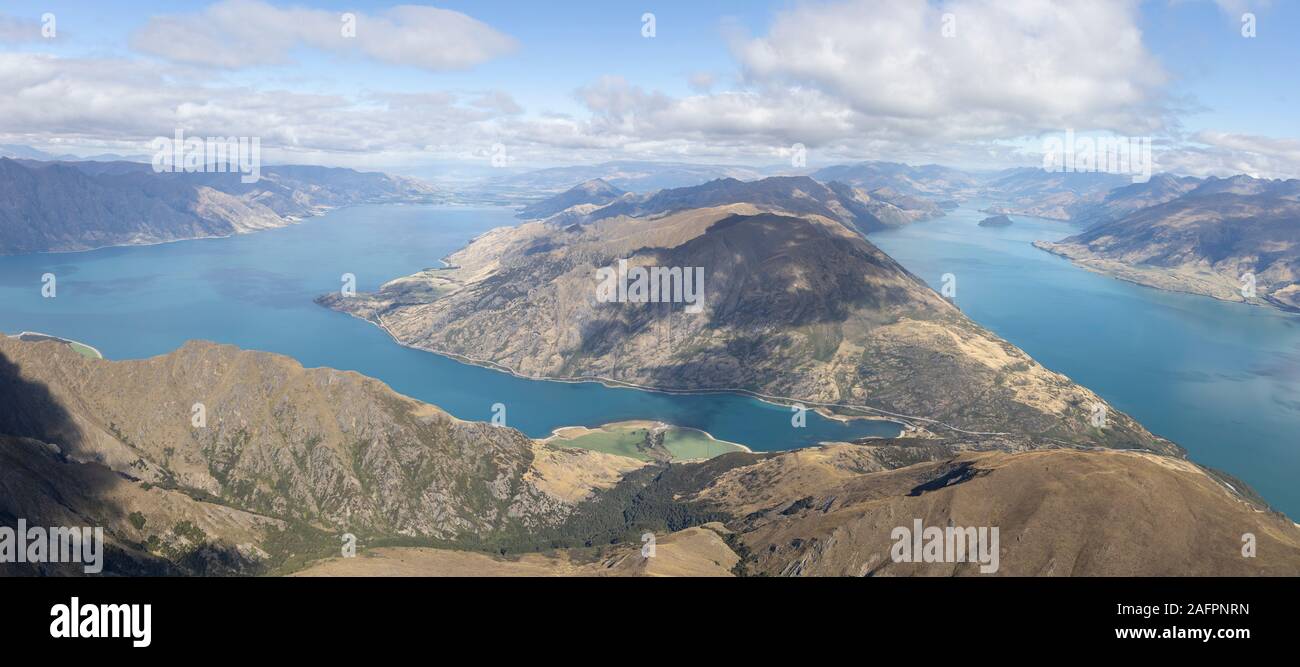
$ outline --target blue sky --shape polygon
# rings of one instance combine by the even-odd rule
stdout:
[[[1143,5],[1143,26],[1148,46],[1176,77],[1174,91],[1190,96],[1206,109],[1186,118],[1189,128],[1300,138],[1300,115],[1295,110],[1300,90],[1300,34],[1300,2],[1285,1],[1269,3],[1242,3],[1256,14],[1258,31],[1254,39],[1240,38],[1240,15],[1225,11],[1213,2],[1151,2]]]
[[[80,152],[122,152],[178,127],[198,133],[255,134],[287,160],[333,164],[411,164],[485,160],[496,144],[510,148],[512,165],[537,166],[621,158],[779,164],[795,142],[807,146],[811,164],[874,158],[990,167],[1033,162],[1043,134],[1067,130],[1155,137],[1163,168],[1190,173],[1242,172],[1293,177],[1300,162],[1300,115],[1293,112],[1300,83],[1300,2],[1042,0],[864,0],[693,2],[659,0],[549,3],[484,1],[435,3],[452,14],[399,14],[390,3],[367,1],[265,2],[258,0],[139,2],[17,0],[0,9],[0,68],[14,99],[0,103],[0,141]],[[358,40],[339,43],[329,31],[344,11],[360,15]],[[27,39],[45,11],[56,15],[58,35],[54,40]],[[1241,13],[1256,15],[1257,37],[1241,37]],[[655,14],[655,38],[640,35],[645,11]],[[939,36],[945,13],[955,17],[955,36]]]

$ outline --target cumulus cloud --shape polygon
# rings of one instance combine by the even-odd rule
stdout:
[[[1111,130],[1141,135],[1160,129],[1165,121],[1162,92],[1166,77],[1158,61],[1143,46],[1135,4],[1127,1],[1065,0],[956,0],[941,6],[905,0],[856,0],[837,4],[807,4],[780,14],[766,36],[737,42],[733,48],[748,79],[758,84],[812,87],[840,101],[873,125],[882,124],[911,135],[943,135],[955,138],[1004,138],[1067,128]]]
[[[1300,175],[1300,140],[1208,131],[1195,133],[1190,142],[1173,147],[1161,154],[1156,162],[1161,169],[1196,176],[1245,174],[1260,178],[1294,178]]]
[[[695,151],[739,158],[779,154],[795,142],[817,149],[818,158],[954,159],[965,165],[1016,153],[1004,142],[1021,142],[1068,129],[1150,137],[1176,126],[1176,112],[1166,94],[1167,76],[1157,59],[1144,48],[1135,4],[1128,0],[954,0],[941,5],[912,0],[846,0],[828,3],[802,3],[777,14],[766,33],[756,37],[733,34],[730,43],[741,76],[732,90],[717,90],[713,77],[691,79],[694,94],[678,98],[644,89],[617,77],[603,77],[576,92],[592,116],[557,139],[571,145],[578,141],[573,133],[594,132],[629,149],[696,143]]]
[[[399,6],[377,15],[338,12],[301,8],[280,8],[258,0],[223,0],[197,13],[157,16],[133,34],[131,44],[137,50],[176,62],[228,68],[288,63],[292,50],[303,46],[341,54],[357,54],[390,64],[406,65],[432,70],[462,70],[513,52],[517,47],[516,40],[461,12],[425,6]],[[354,25],[354,33],[344,30]]]
[[[178,128],[193,136],[259,136],[272,159],[291,160],[293,155],[360,157],[377,154],[421,154],[433,150],[453,154],[493,143],[498,135],[492,124],[515,104],[507,94],[490,91],[456,94],[442,91],[422,94],[367,92],[354,97],[185,82],[167,65],[139,61],[57,57],[48,54],[0,53],[0,84],[7,92],[0,99],[1,136],[8,143],[96,145],[126,154],[140,153],[155,136],[171,136]]]
[[[951,0],[938,4],[915,0],[839,0],[797,3],[776,15],[763,34],[729,36],[736,71],[687,73],[690,93],[673,96],[616,76],[596,77],[573,92],[580,111],[568,115],[525,108],[507,92],[494,89],[326,95],[258,86],[231,86],[221,73],[191,64],[237,67],[285,61],[303,46],[435,69],[470,65],[514,48],[513,40],[462,14],[423,7],[401,7],[375,16],[358,14],[356,38],[340,38],[338,13],[277,7],[255,0],[225,0],[197,13],[152,18],[134,37],[137,46],[165,58],[73,58],[33,53],[1,53],[0,141],[51,146],[64,141],[130,154],[153,138],[179,129],[207,136],[260,136],[268,159],[345,163],[349,158],[393,165],[432,159],[486,159],[493,144],[503,143],[516,163],[569,163],[621,158],[770,164],[785,161],[793,143],[807,146],[811,163],[882,159],[983,168],[1042,162],[1033,152],[1043,137],[1066,131],[1154,137],[1159,167],[1194,174],[1241,172],[1277,176],[1300,173],[1296,141],[1207,132],[1186,139],[1177,120],[1189,110],[1168,96],[1168,75],[1143,45],[1134,5],[1130,0]]]

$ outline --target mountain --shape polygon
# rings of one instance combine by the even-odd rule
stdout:
[[[28,146],[13,144],[0,144],[0,158],[35,160],[51,160],[56,159],[56,156]]]
[[[856,206],[808,178],[774,178],[752,183],[726,180],[619,202],[598,210],[595,223],[561,226],[539,222],[490,231],[446,259],[448,266],[392,281],[373,294],[322,296],[319,303],[376,322],[402,343],[530,377],[587,379],[673,390],[723,389],[750,392],[794,402],[861,407],[868,415],[891,416],[935,432],[1015,432],[1082,444],[1178,452],[1177,446],[1156,437],[1082,387],[1040,365],[1012,345],[984,330],[850,227]],[[704,276],[697,312],[683,299],[675,303],[608,303],[597,300],[598,268],[616,266],[623,259],[631,267],[685,267]],[[1109,414],[1102,428],[1093,425],[1091,414]]]
[[[879,225],[858,226],[865,233],[881,228],[896,227],[945,215],[946,209],[943,205],[924,198],[900,193],[888,187],[882,187],[867,191],[842,183],[831,181],[826,184],[828,188],[840,195],[844,200],[857,200],[870,214]]]
[[[431,187],[410,179],[343,169],[296,166],[265,167],[258,183],[244,184],[236,173],[155,173],[150,165],[130,162],[43,162],[0,158],[0,254],[85,250],[107,246],[144,244],[236,234],[283,226],[331,207],[367,202],[423,199],[433,195]]]
[[[27,342],[0,337],[0,525],[104,527],[107,574],[462,575],[594,576],[753,575],[969,575],[975,564],[893,562],[889,557],[894,530],[918,520],[929,526],[999,527],[999,575],[1295,575],[1300,572],[1300,528],[1266,509],[1242,483],[1178,458],[1147,452],[1073,448],[1017,436],[875,439],[776,453],[733,452],[705,461],[662,463],[545,445],[504,426],[462,421],[356,373],[304,367],[286,357],[197,341],[159,357],[134,362],[87,359],[58,341]],[[80,566],[5,563],[0,575],[80,574]],[[1258,558],[1242,558],[1240,535],[1257,536]],[[342,559],[340,548],[350,533],[364,557]],[[642,535],[656,535],[656,555],[642,557]],[[195,425],[193,403],[203,403],[205,421]]]
[[[667,188],[677,188],[696,185],[721,178],[752,180],[763,177],[763,171],[744,167],[687,163],[642,161],[613,161],[598,164],[548,168],[500,177],[487,182],[484,187],[491,190],[509,190],[525,192],[561,192],[579,184],[599,179],[616,188],[631,192],[644,193]]]
[[[592,211],[584,217],[587,222],[626,216],[635,217],[659,216],[681,211],[743,203],[764,211],[777,211],[794,215],[816,215],[849,223],[864,232],[882,228],[883,224],[869,210],[868,199],[859,192],[844,186],[826,186],[806,176],[791,177],[771,177],[754,181],[742,181],[730,178],[720,179],[696,186],[663,190],[637,197],[627,197]]]
[[[656,555],[643,557],[640,543],[617,543],[594,554],[566,548],[508,558],[435,548],[383,548],[354,559],[331,558],[301,572],[307,576],[982,576],[977,562],[896,562],[892,556],[899,527],[998,528],[997,576],[1293,576],[1300,571],[1300,530],[1283,516],[1262,511],[1213,473],[1181,460],[1134,452],[1039,449],[1031,442],[964,441],[929,445],[899,441],[878,441],[862,445],[827,445],[772,455],[730,454],[710,462],[670,465],[658,478],[671,489],[639,488],[638,499],[645,500],[673,491],[678,505],[714,521],[656,533]],[[1255,535],[1257,556],[1242,557],[1242,535]],[[629,478],[615,489],[638,484]]]
[[[1099,221],[1083,232],[1056,243],[1037,242],[1035,246],[1063,256],[1084,267],[1133,282],[1164,289],[1211,296],[1220,299],[1272,305],[1286,310],[1300,310],[1300,180],[1265,180],[1242,175],[1224,179],[1210,178],[1178,197]],[[1249,295],[1247,274],[1254,277],[1254,296]],[[1177,188],[1186,187],[1187,181],[1179,181]]]
[[[826,167],[811,174],[822,182],[839,181],[863,189],[873,196],[899,204],[888,195],[911,197],[914,203],[924,201],[932,207],[942,207],[950,200],[987,199],[991,201],[988,212],[996,214],[1015,214],[1073,221],[1085,208],[1097,206],[1110,190],[1132,183],[1130,176],[1098,172],[1049,172],[1039,168],[1013,168],[991,173],[966,171],[939,165],[910,166],[905,164],[878,161]]]
[[[1146,183],[1135,183],[1112,190],[1099,202],[1077,204],[1069,208],[1068,213],[1071,221],[1084,225],[1089,225],[1116,219],[1144,208],[1170,201],[1190,192],[1200,184],[1202,180],[1192,177],[1180,177],[1165,173],[1154,174]]]
[[[930,201],[895,193],[884,188],[869,193],[839,182],[821,183],[807,176],[781,176],[752,181],[723,178],[695,186],[662,190],[641,195],[627,194],[612,199],[610,190],[603,197],[609,200],[604,204],[583,201],[602,197],[571,191],[537,205],[536,212],[552,211],[569,202],[579,202],[576,208],[567,207],[547,220],[552,224],[562,226],[587,223],[622,216],[644,217],[664,215],[683,210],[714,207],[740,202],[754,206],[758,210],[803,215],[817,215],[842,221],[865,233],[941,215],[944,211]]]
[[[601,179],[594,179],[584,182],[564,192],[540,202],[524,207],[517,216],[523,219],[545,219],[577,206],[603,206],[620,198],[627,193]]]
[[[0,144],[0,158],[6,158],[45,161],[92,161],[96,162],[111,161],[128,161],[148,163],[151,158],[146,155],[139,155],[127,156],[110,153],[100,154],[82,157],[70,154],[56,155],[24,145],[6,144]]]
[[[195,341],[170,354],[141,361],[93,361],[56,342],[31,343],[0,337],[0,450],[6,460],[0,471],[0,525],[22,516],[32,525],[105,525],[119,565],[130,572],[253,573],[281,567],[306,553],[338,553],[339,535],[350,532],[363,541],[404,538],[463,546],[530,541],[532,534],[561,525],[587,495],[643,465],[635,460],[582,450],[550,450],[512,429],[458,420],[436,408],[396,394],[380,382],[354,373],[304,367],[285,357]],[[205,423],[195,428],[192,409],[202,403]]]
[[[1111,190],[1132,184],[1131,176],[1101,172],[1050,172],[1040,168],[1025,167],[1005,170],[990,176],[982,184],[982,195],[996,202],[987,209],[988,213],[1022,215],[1060,220],[1072,220],[1073,211],[1102,201]]]
[[[1034,442],[996,443],[1003,451],[977,451],[995,443],[965,442],[926,461],[898,467],[878,463],[882,458],[913,455],[906,444],[884,442],[879,453],[871,446],[835,446],[789,453],[725,472],[690,499],[744,518],[726,523],[738,535],[732,542],[743,559],[737,570],[745,574],[777,576],[980,576],[977,563],[897,563],[891,556],[894,529],[916,523],[937,527],[997,527],[1000,533],[999,576],[1124,576],[1285,574],[1295,572],[1300,559],[1296,538],[1300,530],[1283,516],[1263,514],[1229,490],[1222,480],[1190,463],[1148,453],[1038,449]],[[1251,533],[1277,550],[1267,563],[1242,556],[1242,533]]]
[[[822,182],[837,181],[870,191],[884,188],[902,195],[931,199],[940,198],[966,197],[974,194],[979,183],[978,176],[955,169],[938,165],[927,165],[915,167],[899,163],[875,161],[825,167],[813,173],[812,177]]]

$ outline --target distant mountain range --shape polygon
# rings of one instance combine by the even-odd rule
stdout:
[[[1038,168],[1026,167],[999,172],[982,183],[982,195],[998,202],[988,208],[988,212],[996,214],[1015,214],[1067,221],[1074,219],[1076,210],[1102,200],[1111,190],[1131,184],[1133,179],[1127,175],[1098,172],[1051,172]]]
[[[265,167],[260,182],[244,184],[237,173],[155,173],[150,165],[132,162],[48,162],[0,158],[0,254],[84,250],[107,246],[145,244],[186,239],[224,236],[283,226],[331,207],[367,202],[424,200],[436,195],[434,188],[411,179],[350,170],[307,166]]]
[[[146,155],[137,155],[127,156],[109,153],[82,157],[71,154],[56,155],[24,145],[6,144],[0,144],[0,158],[22,159],[44,161],[66,161],[70,162],[87,161],[101,162],[106,161],[125,161],[145,163],[149,163],[150,157]]]
[[[518,217],[525,219],[545,219],[573,208],[582,206],[595,208],[609,204],[629,193],[610,184],[604,180],[598,178],[586,181],[562,193],[525,207],[520,212]]]
[[[482,187],[489,190],[513,191],[528,195],[561,192],[581,183],[598,179],[616,188],[629,192],[644,193],[662,189],[690,186],[721,178],[733,178],[741,180],[753,180],[764,177],[770,170],[736,166],[644,161],[612,161],[598,164],[547,168],[488,180]]]
[[[836,181],[871,191],[883,188],[905,195],[935,199],[965,198],[977,194],[982,179],[980,175],[938,165],[927,165],[915,167],[899,163],[877,161],[826,167],[813,173],[811,177],[824,182]]]
[[[1073,222],[1086,226],[1114,220],[1141,209],[1164,203],[1177,198],[1191,191],[1202,183],[1201,179],[1190,177],[1180,177],[1169,174],[1161,173],[1153,175],[1146,183],[1135,183],[1118,187],[1108,192],[1101,200],[1075,204],[1068,208],[1068,212]]]
[[[1098,212],[1096,208],[1112,190],[1132,185],[1130,175],[1096,172],[1049,172],[1039,168],[1029,167],[990,171],[967,171],[939,165],[912,166],[893,162],[871,161],[820,168],[805,175],[828,186],[837,183],[867,194],[870,199],[891,204],[906,214],[875,213],[888,227],[934,216],[964,200],[981,199],[991,202],[987,211],[1080,222]],[[800,170],[777,167],[746,169],[732,167],[644,162],[618,162],[592,166],[546,169],[497,179],[490,185],[536,203],[537,193],[563,193],[575,203],[608,203],[611,197],[599,202],[583,201],[569,190],[597,180],[611,188],[644,197],[662,189],[679,189],[700,186],[716,180],[755,182],[765,177],[802,177]],[[541,210],[553,215],[564,200],[551,197],[543,209],[527,211],[525,218],[542,218]],[[1162,183],[1174,177],[1160,175],[1154,179]]]
[[[1168,176],[1155,178],[1148,184],[1117,189],[1099,205],[1089,209],[1087,219],[1094,223],[1083,232],[1056,243],[1040,242],[1036,246],[1069,258],[1084,267],[1130,281],[1159,288],[1211,296],[1220,299],[1271,305],[1288,310],[1300,310],[1300,180],[1269,180],[1240,176],[1230,178],[1178,179]]]
[[[601,180],[589,181],[570,190],[523,209],[520,216],[529,219],[545,219],[553,225],[582,224],[621,216],[642,217],[666,215],[679,211],[743,203],[757,210],[797,215],[815,215],[840,221],[865,233],[942,215],[944,210],[928,200],[897,193],[885,188],[869,192],[838,182],[823,183],[806,176],[781,176],[752,181],[723,178],[694,186],[668,189],[640,195],[620,191]]]

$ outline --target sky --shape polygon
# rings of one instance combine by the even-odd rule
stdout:
[[[1064,134],[1151,138],[1158,170],[1195,175],[1244,173],[1269,178],[1300,177],[1300,73],[1300,0],[834,0],[471,2],[401,5],[370,1],[6,0],[0,6],[0,141],[56,153],[146,155],[155,136],[259,136],[266,160],[415,172],[431,166],[475,168],[504,163],[513,169],[630,159],[767,166],[787,162],[800,146],[810,167],[872,159],[989,169],[1041,163],[1045,140]]]

